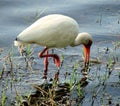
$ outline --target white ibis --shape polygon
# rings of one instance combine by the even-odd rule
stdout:
[[[39,53],[39,57],[42,58],[44,58],[44,78],[46,78],[48,67],[48,57],[52,57],[54,61],[59,70],[60,66],[60,59],[58,55],[54,54],[49,54],[48,51],[51,48],[63,48],[67,46],[77,46],[81,44],[83,44],[84,51],[84,55],[85,59],[84,60],[85,64],[87,64],[89,63],[90,53],[90,48],[92,44],[92,39],[91,35],[85,32],[81,33],[79,33],[79,26],[77,22],[73,19],[67,16],[62,15],[58,14],[51,14],[53,15],[48,15],[43,17],[39,19],[34,23],[18,35],[15,41],[15,45],[20,47],[24,46],[28,44],[37,44],[41,46],[43,46],[46,48],[41,52]]]

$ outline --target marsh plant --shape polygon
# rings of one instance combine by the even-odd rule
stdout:
[[[6,105],[6,101],[7,97],[5,93],[5,90],[3,88],[2,93],[2,98],[1,103],[2,101],[1,105],[4,106]]]
[[[120,47],[120,41],[118,41],[114,43],[114,46],[115,50]]]
[[[83,91],[84,89],[83,88],[87,86],[85,86],[83,87],[80,82],[80,74],[82,73],[79,73],[81,68],[80,65],[80,63],[75,61],[72,65],[74,67],[70,67],[69,64],[65,64],[65,57],[63,54],[61,57],[62,64],[60,65],[66,67],[65,68],[66,72],[65,80],[68,74],[69,76],[69,80],[70,81],[66,80],[67,85],[63,86],[63,88],[59,88],[57,83],[54,81],[52,82],[51,89],[49,86],[47,90],[46,90],[42,87],[38,85],[36,85],[33,87],[39,91],[40,92],[36,92],[41,95],[37,95],[38,97],[37,99],[35,95],[33,96],[35,97],[31,97],[32,93],[31,94],[32,91],[24,96],[20,94],[17,88],[17,83],[21,82],[24,76],[24,79],[28,74],[25,75],[25,72],[29,70],[32,70],[33,72],[34,59],[33,55],[34,51],[34,46],[32,47],[29,45],[28,45],[25,52],[22,54],[25,55],[21,58],[16,58],[14,51],[15,52],[13,46],[8,53],[8,55],[4,57],[3,61],[3,65],[0,72],[0,80],[4,80],[1,83],[3,87],[2,88],[1,99],[1,103],[0,105],[5,106],[7,101],[7,97],[6,93],[8,89],[12,90],[14,89],[16,94],[15,95],[16,102],[17,106],[19,106],[24,103],[28,104],[28,105],[33,103],[34,102],[36,103],[32,106],[34,106],[42,105],[60,106],[62,103],[71,105],[70,104],[70,100],[71,102],[70,96],[74,94],[71,92],[76,90],[77,92],[76,94],[78,95],[76,101],[78,98],[82,98],[87,95]],[[117,62],[117,57],[115,53],[115,49],[109,52],[107,52],[108,60],[107,60],[104,62],[100,60],[103,55],[102,52],[98,57],[100,62],[93,62],[91,61],[90,65],[87,71],[89,72],[89,75],[87,80],[90,82],[95,83],[95,85],[91,90],[91,106],[94,106],[95,103],[99,97],[101,97],[100,102],[102,106],[103,104],[104,106],[107,104],[113,104],[113,97],[110,96],[108,99],[106,94],[107,91],[106,90],[109,80],[113,75],[112,75],[116,65],[118,61]],[[120,72],[118,71],[117,70],[118,80],[119,78],[118,85],[120,81]],[[74,60],[72,56],[71,55],[71,64]],[[118,43],[115,47],[119,48]],[[108,47],[106,50],[110,50]],[[102,96],[101,96],[100,95],[102,91]],[[97,79],[97,83],[95,82]],[[63,67],[60,69],[62,70]],[[67,95],[62,95],[65,94]]]
[[[75,63],[73,67],[73,68],[70,80],[69,82],[70,86],[70,91],[73,89],[76,84],[77,78],[76,80],[77,75],[76,71],[77,73],[78,63]]]

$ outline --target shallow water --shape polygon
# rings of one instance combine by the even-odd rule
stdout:
[[[8,53],[13,45],[13,42],[17,35],[23,30],[34,22],[34,21],[43,16],[54,13],[67,15],[75,19],[79,24],[80,28],[80,32],[90,32],[93,37],[94,42],[92,47],[91,50],[91,58],[93,59],[99,57],[99,58],[102,62],[106,62],[108,61],[110,56],[104,52],[107,47],[109,48],[109,52],[114,54],[114,47],[113,42],[119,41],[120,39],[120,0],[86,0],[62,0],[58,1],[54,0],[46,0],[42,1],[38,0],[31,0],[27,1],[23,0],[0,0],[0,39],[0,48],[5,50],[0,55],[0,67],[2,71],[4,59],[3,61],[3,59]],[[39,59],[37,58],[37,54],[41,49],[42,51],[42,47],[38,47],[35,49],[35,53],[33,55],[37,64],[34,64],[33,67],[35,71],[31,72],[25,70],[24,68],[25,63],[22,67],[23,60],[21,56],[21,59],[17,50],[15,46],[14,49],[14,54],[15,66],[17,63],[23,68],[18,70],[14,70],[16,74],[16,78],[22,75],[22,79],[19,83],[15,83],[16,87],[20,94],[24,94],[25,91],[26,93],[29,87],[30,89],[30,84],[33,83],[42,83],[41,81],[41,77],[43,73],[41,70],[43,69],[43,59]],[[72,71],[71,67],[73,66],[76,61],[79,61],[78,57],[80,57],[80,61],[82,60],[81,55],[82,57],[81,49],[82,51],[81,45],[80,47],[76,47],[71,49],[71,46],[66,49],[58,50],[54,51],[60,55],[64,54],[65,56],[65,61],[63,66],[61,70],[64,74],[64,70],[68,70]],[[118,72],[115,71],[112,76],[109,80],[108,86],[105,90],[111,93],[111,95],[116,95],[116,99],[120,98],[120,92],[119,94],[120,86],[119,84],[115,89],[110,87],[109,85],[114,82],[117,83],[119,79],[118,78],[114,78],[114,76],[118,76]],[[90,94],[89,88],[93,89],[92,88],[98,84],[97,80],[93,81],[91,81],[87,87],[85,92],[87,92],[86,98],[84,100],[82,106],[87,105],[89,106],[88,101],[90,101],[91,97],[91,92]],[[12,77],[5,75],[0,85],[2,89],[6,84],[5,83]],[[52,73],[56,71],[56,69],[55,65],[51,63],[49,68],[53,71],[48,73],[50,75],[47,77],[53,77]],[[101,67],[101,71],[98,73],[102,74],[105,70],[105,64],[98,66]],[[96,66],[92,66],[90,75],[98,68],[97,65]],[[119,57],[120,55],[118,50],[115,51],[115,56],[118,57],[118,61],[120,61]],[[6,94],[8,95],[12,92],[13,96],[15,93],[15,91],[8,90]],[[61,78],[61,82],[62,81],[66,80],[62,77],[64,76],[62,73]],[[118,67],[120,63],[117,63],[116,67]],[[11,98],[8,98],[8,101],[11,101]],[[98,106],[96,101],[95,105],[93,106]],[[5,80],[7,76],[8,80]],[[71,58],[72,58],[72,62],[71,63]],[[72,57],[74,54],[73,59]],[[69,81],[69,76],[68,79]],[[112,91],[117,91],[115,92]]]

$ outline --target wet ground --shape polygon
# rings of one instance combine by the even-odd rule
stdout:
[[[91,33],[93,36],[94,43],[91,49],[91,63],[89,71],[88,81],[88,85],[83,88],[83,92],[84,98],[79,102],[75,102],[76,98],[80,98],[77,95],[76,90],[73,91],[70,97],[72,102],[71,101],[71,105],[75,106],[79,105],[84,106],[99,106],[103,105],[104,106],[108,105],[113,106],[119,106],[120,100],[120,61],[119,46],[116,50],[114,45],[117,45],[120,39],[120,1],[118,0],[102,0],[92,0],[94,1],[86,0],[75,0],[71,1],[67,0],[56,1],[54,0],[52,1],[46,0],[42,2],[37,0],[29,0],[29,2],[21,0],[18,1],[12,0],[13,1],[5,0],[0,2],[0,12],[1,16],[0,21],[0,55],[0,89],[1,93],[0,95],[1,103],[5,101],[5,106],[15,105],[16,96],[20,99],[20,95],[28,95],[35,90],[30,84],[42,84],[43,82],[42,78],[43,72],[43,59],[39,59],[37,56],[38,52],[43,48],[35,45],[31,46],[32,53],[30,57],[27,58],[27,61],[25,61],[25,57],[21,57],[16,47],[13,46],[13,42],[17,35],[24,29],[32,23],[39,18],[48,14],[57,13],[64,14],[74,18],[79,24],[80,28],[80,32],[84,32],[83,31]],[[82,77],[81,72],[83,62],[82,53],[82,45],[74,48],[70,47],[63,49],[58,50],[57,48],[54,52],[60,55],[63,62],[62,66],[60,70],[60,82],[62,83],[70,81],[75,65],[77,67],[74,80],[78,80]],[[54,77],[54,73],[58,70],[57,69],[54,64],[51,58],[50,61],[48,76],[48,80]]]

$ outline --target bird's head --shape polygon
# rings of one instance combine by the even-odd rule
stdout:
[[[90,48],[92,44],[93,40],[92,41],[92,36],[89,34],[85,32],[81,33],[79,33],[75,40],[74,45],[76,46],[82,44],[83,44],[84,55],[84,59],[85,65],[88,64],[89,64],[90,54]]]

